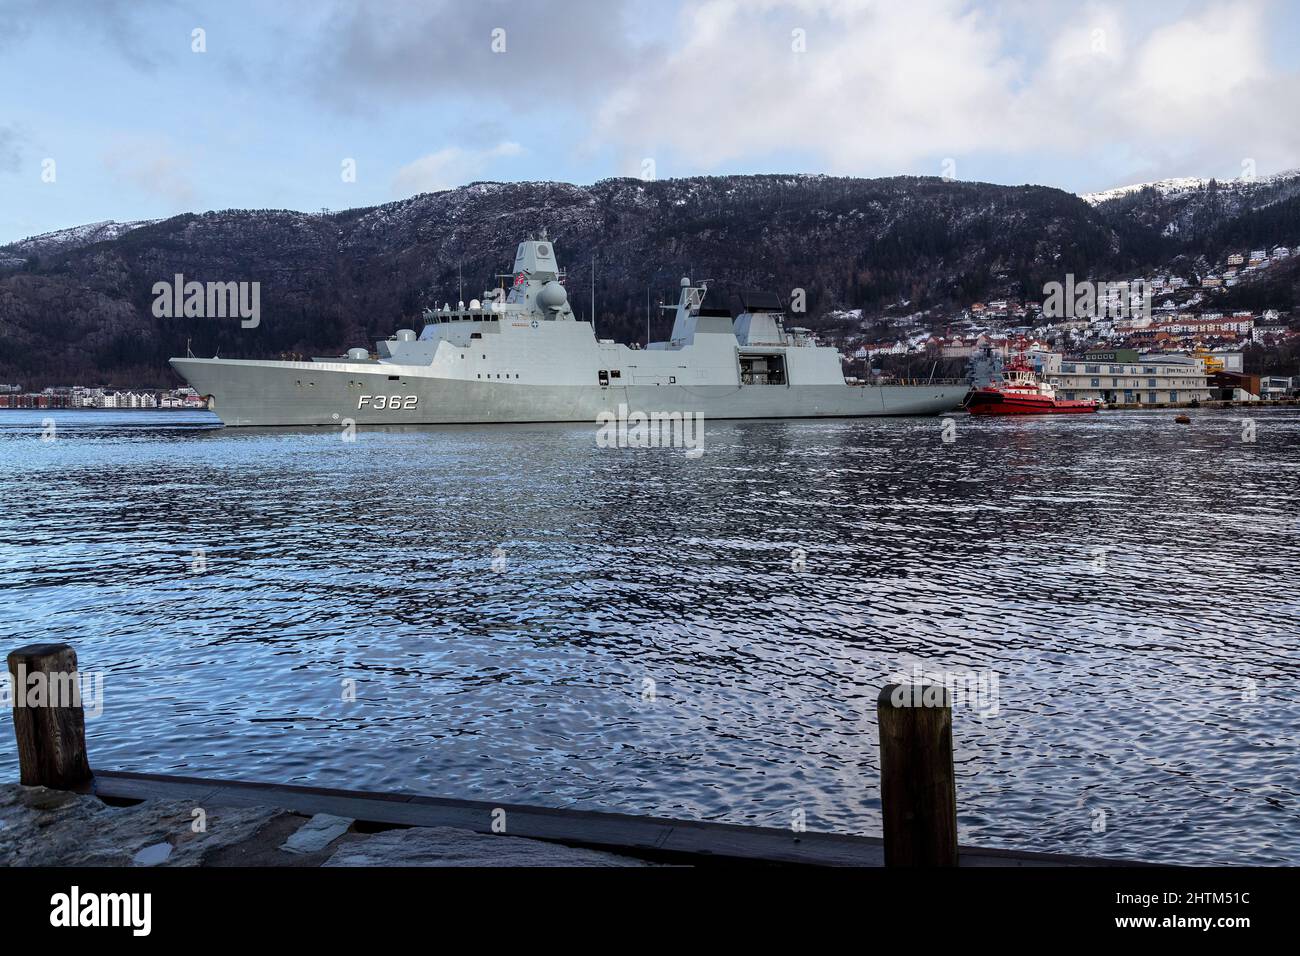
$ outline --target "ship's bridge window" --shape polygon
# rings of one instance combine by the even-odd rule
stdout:
[[[610,378],[621,378],[621,370],[610,370]]]
[[[608,370],[598,370],[598,379],[600,386],[605,387],[609,386],[610,376]]]

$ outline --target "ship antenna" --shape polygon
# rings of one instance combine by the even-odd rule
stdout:
[[[593,333],[596,327],[595,294],[596,260],[595,254],[593,255],[592,262],[591,287],[591,317]]]

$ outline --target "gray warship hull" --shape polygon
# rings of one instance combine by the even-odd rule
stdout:
[[[428,376],[428,369],[391,367],[376,373],[363,367],[334,369],[321,362],[277,362],[176,358],[171,364],[199,393],[209,397],[211,410],[228,426],[338,426],[349,419],[359,425],[557,422],[595,422],[601,413],[617,413],[620,405],[648,412],[701,413],[707,418],[734,419],[935,415],[958,408],[967,393],[967,385],[911,385],[887,386],[821,385],[756,386],[722,385],[581,386],[475,381]],[[374,396],[384,396],[383,408],[377,407]]]

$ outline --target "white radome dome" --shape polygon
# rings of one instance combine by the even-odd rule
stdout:
[[[559,309],[567,303],[567,292],[561,284],[555,281],[548,281],[538,293],[537,300],[539,307],[551,309]]]

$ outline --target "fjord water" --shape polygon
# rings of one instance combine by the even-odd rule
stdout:
[[[1172,412],[1108,412],[1084,418],[980,421],[958,414],[948,443],[940,419],[708,422],[703,456],[672,449],[599,449],[594,425],[437,427],[361,431],[351,444],[334,431],[222,430],[207,413],[0,412],[0,621],[8,644],[67,640],[104,683],[102,714],[87,721],[92,766],[625,811],[787,827],[801,810],[809,829],[879,834],[875,698],[882,683],[915,670],[997,678],[993,706],[957,708],[954,728],[961,838],[965,844],[1189,863],[1300,863],[1299,725],[1300,410],[1254,410],[1255,442],[1244,441],[1246,411],[1194,411],[1192,426],[1175,426]],[[18,778],[9,714],[5,713],[0,778]],[[54,441],[41,441],[44,418],[55,421]]]

